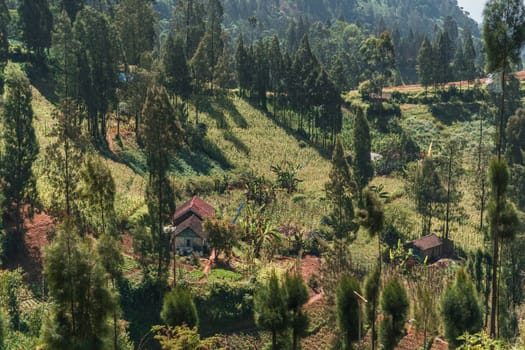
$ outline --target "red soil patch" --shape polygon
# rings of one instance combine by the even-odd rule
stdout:
[[[23,227],[25,231],[21,241],[16,236],[13,241],[17,242],[13,252],[8,258],[6,262],[5,267],[11,270],[18,268],[22,268],[25,273],[25,278],[29,281],[40,281],[42,272],[43,249],[49,244],[48,237],[48,233],[54,230],[55,224],[50,216],[44,213],[39,213],[34,215],[33,219],[25,219]],[[9,223],[7,223],[7,232],[11,235],[17,235],[10,227]]]
[[[400,341],[398,345],[395,349],[398,350],[411,350],[418,349],[424,345],[424,336],[423,332],[418,332],[409,324],[407,327],[407,335]],[[433,344],[431,348],[433,350],[448,350],[448,344],[439,338],[435,338]],[[427,335],[428,339],[430,337]]]

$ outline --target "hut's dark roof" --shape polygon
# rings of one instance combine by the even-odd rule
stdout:
[[[443,241],[437,236],[433,234],[431,234],[412,241],[412,245],[416,248],[422,251],[423,251],[443,245]]]

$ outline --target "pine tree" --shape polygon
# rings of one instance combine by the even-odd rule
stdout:
[[[441,313],[445,329],[445,335],[452,346],[458,346],[459,342],[458,337],[466,332],[472,334],[481,330],[483,323],[481,309],[477,297],[476,291],[472,282],[463,269],[459,269],[454,284],[450,287],[445,289],[441,301]]]
[[[45,158],[46,164],[44,172],[51,189],[50,193],[44,194],[44,196],[49,198],[48,208],[51,208],[50,213],[57,217],[62,219],[71,216],[78,218],[79,214],[78,205],[78,187],[80,180],[79,172],[81,168],[85,150],[86,141],[81,129],[81,122],[80,109],[69,99],[61,101],[59,106],[52,115],[56,123],[53,127],[50,135],[56,138],[45,149],[46,154]]]
[[[378,264],[370,271],[365,281],[364,288],[365,298],[369,301],[365,304],[366,310],[366,316],[368,323],[371,328],[372,346],[372,350],[376,350],[377,334],[376,325],[377,311],[377,307],[379,303],[380,289],[381,273],[380,264]]]
[[[456,48],[456,50],[453,62],[454,72],[454,80],[458,80],[461,81],[465,79],[466,79],[466,65],[463,47],[461,42],[459,42]]]
[[[106,233],[109,234],[113,233],[115,229],[115,210],[114,206],[116,191],[115,183],[111,172],[107,165],[99,160],[89,156],[85,161],[79,175],[81,182],[79,186],[80,199],[84,202],[84,215],[88,215],[97,233],[102,234]]]
[[[181,33],[183,37],[184,47],[184,51],[187,59],[193,57],[205,32],[205,10],[202,2],[197,0],[182,0],[177,2],[174,11],[173,20],[174,18],[174,28],[177,33]]]
[[[89,6],[79,12],[74,23],[73,31],[75,39],[81,44],[77,53],[79,82],[79,95],[86,105],[88,114],[88,129],[94,141],[105,142],[107,121],[107,114],[110,104],[115,98],[115,92],[117,81],[114,41],[112,39],[112,28],[103,14]]]
[[[118,29],[118,33],[124,56],[124,61],[126,64],[135,65],[139,64],[141,55],[145,52],[151,51],[154,46],[156,38],[155,25],[155,17],[151,2],[142,0],[122,0],[117,6],[115,20]]]
[[[106,349],[106,342],[110,334],[109,320],[114,310],[117,306],[115,294],[107,286],[104,269],[90,239],[82,239],[70,221],[66,221],[60,228],[54,240],[47,248],[45,252],[44,272],[49,288],[49,293],[53,301],[51,314],[45,319],[41,335],[44,350],[77,349]]]
[[[50,58],[53,63],[53,67],[56,85],[56,93],[58,97],[65,100],[78,98],[78,62],[77,53],[79,48],[79,44],[75,39],[73,35],[71,21],[66,12],[63,11],[55,17],[54,29],[52,33],[52,43],[50,53]]]
[[[251,67],[254,71],[251,91],[254,93],[260,108],[265,111],[267,110],[267,90],[269,86],[269,67],[267,57],[267,48],[263,41],[259,40],[255,45],[254,58],[254,67]]]
[[[213,75],[213,70],[210,64],[211,60],[209,56],[209,49],[211,37],[207,32],[200,42],[193,57],[192,58],[190,64],[192,72],[192,76],[195,81],[194,83],[197,90],[201,91],[206,89],[207,84],[211,83]]]
[[[206,46],[208,62],[211,71],[210,80],[213,90],[213,80],[215,76],[215,69],[222,53],[224,46],[222,26],[224,11],[220,0],[210,0],[207,2],[206,15],[207,18],[206,35],[209,39]]]
[[[379,330],[380,342],[383,348],[387,350],[392,350],[398,343],[402,336],[406,317],[409,310],[409,300],[405,289],[397,279],[392,279],[385,284],[381,297],[381,306],[384,317],[380,324]]]
[[[172,96],[179,96],[186,100],[191,94],[191,79],[188,65],[184,53],[183,43],[182,39],[178,37],[174,37],[171,32],[164,45],[162,58],[163,66],[164,83],[167,90]]]
[[[417,69],[419,78],[419,82],[425,87],[425,92],[427,89],[427,87],[434,83],[433,70],[433,49],[431,44],[427,37],[425,36],[422,43],[418,53],[417,60]]]
[[[8,35],[8,26],[10,21],[10,17],[8,9],[6,5],[5,0],[0,0],[0,94],[3,94],[4,76],[4,69],[7,63],[8,57],[8,50],[9,46]]]
[[[500,244],[504,241],[512,241],[516,233],[519,223],[517,212],[513,203],[508,200],[508,185],[510,176],[507,164],[504,159],[499,160],[495,158],[491,162],[489,166],[489,182],[491,189],[491,197],[488,204],[487,215],[489,220],[490,230],[493,234],[492,281],[491,318],[491,335],[494,326],[494,333],[496,329],[495,324],[499,296],[499,272],[497,268],[499,264]]]
[[[2,142],[2,148],[0,152],[0,176],[3,180],[3,187],[5,202],[9,212],[14,212],[17,233],[22,231],[22,209],[25,204],[34,204],[36,200],[36,180],[32,170],[32,166],[39,152],[39,146],[32,123],[34,115],[31,104],[32,98],[29,80],[23,72],[16,65],[9,63],[6,68],[6,88],[4,100],[4,107],[1,117],[2,128],[0,138]]]
[[[439,84],[445,84],[451,80],[450,67],[454,53],[452,50],[452,43],[449,37],[447,32],[443,31],[439,35],[436,45],[433,49],[434,59],[434,72],[435,82]]]
[[[354,277],[350,277],[345,274],[340,281],[336,293],[337,322],[339,329],[343,335],[343,349],[348,350],[352,349],[352,343],[358,339],[360,312],[359,301],[355,292],[360,293],[360,288],[358,280]]]
[[[238,83],[241,97],[245,97],[245,93],[250,87],[250,70],[249,57],[247,52],[244,47],[244,43],[242,35],[241,35],[238,40],[235,56],[237,76]]]
[[[498,126],[497,153],[500,160],[503,151],[503,131],[505,123],[504,119],[505,113],[506,76],[510,66],[513,63],[518,63],[520,58],[520,51],[525,41],[525,5],[521,2],[517,0],[506,1],[498,0],[489,0],[486,5],[484,11],[483,34],[483,38],[486,56],[486,70],[489,72],[501,71],[501,83],[500,116]]]
[[[257,290],[254,296],[254,316],[256,324],[261,328],[271,332],[272,350],[277,350],[277,340],[278,333],[285,331],[288,323],[286,302],[284,294],[275,271],[273,271],[269,279],[261,288]]]
[[[30,49],[34,50],[39,57],[42,57],[45,49],[50,47],[51,43],[51,33],[53,26],[53,17],[49,7],[48,0],[22,0],[19,5],[18,12],[24,40]]]
[[[73,22],[76,18],[77,13],[83,8],[85,0],[61,0],[60,3],[60,10],[62,11],[66,11],[67,15],[68,15],[71,22]]]
[[[167,176],[169,161],[171,154],[176,151],[183,141],[182,131],[169,100],[166,90],[161,87],[154,86],[149,89],[143,111],[144,119],[141,133],[144,146],[149,173],[146,194],[146,201],[150,217],[151,229],[151,234],[154,238],[154,243],[158,266],[157,272],[159,280],[162,276],[169,260],[169,239],[163,229],[163,225],[168,222],[170,216],[174,210],[174,199],[172,187]]]
[[[352,169],[355,182],[357,186],[360,207],[363,205],[363,197],[362,193],[365,188],[373,177],[374,170],[371,159],[371,143],[369,125],[362,109],[357,108],[353,122],[353,135],[352,139],[354,155],[353,154]]]
[[[340,239],[344,238],[352,240],[356,226],[353,221],[354,217],[354,210],[352,198],[356,191],[356,186],[353,180],[353,175],[344,155],[344,151],[340,140],[337,139],[332,158],[332,168],[329,175],[329,181],[325,187],[326,195],[332,204],[332,211],[328,219],[329,223],[333,230],[334,236]]]
[[[521,0],[489,0],[484,7],[483,40],[486,56],[486,72],[500,71],[501,83],[500,111],[497,138],[497,156],[500,163],[503,152],[503,131],[504,133],[506,77],[510,64],[519,62],[521,49],[525,40],[525,6]],[[493,270],[490,331],[490,336],[494,338],[496,334],[496,311],[498,303],[498,284],[497,279],[499,246],[498,245],[500,230],[498,220],[500,213],[503,209],[502,205],[504,200],[504,184],[500,182],[504,177],[504,164],[493,163],[493,190],[496,194],[492,228],[493,238]]]
[[[438,174],[436,170],[434,160],[431,156],[426,156],[421,162],[421,163],[416,170],[414,186],[414,191],[418,213],[422,215],[422,235],[430,234],[431,230],[431,224],[434,214],[435,205],[444,201],[445,196],[445,192]]]
[[[477,74],[476,59],[476,52],[475,50],[471,32],[466,29],[464,36],[464,49],[463,49],[465,65],[464,68],[465,69],[464,73],[468,83],[475,78]]]
[[[308,329],[308,316],[303,309],[303,307],[307,302],[309,298],[308,291],[301,275],[296,273],[291,275],[287,273],[284,278],[283,287],[287,306],[289,314],[289,322],[288,322],[292,332],[292,350],[298,350],[300,345],[300,339],[305,336]]]

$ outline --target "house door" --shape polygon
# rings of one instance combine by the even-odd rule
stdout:
[[[186,246],[188,247],[192,247],[191,242],[191,240],[190,239],[186,239]]]

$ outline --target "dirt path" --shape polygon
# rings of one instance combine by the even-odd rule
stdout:
[[[410,91],[419,90],[423,88],[420,84],[412,84],[410,85],[403,85],[392,87],[388,87],[384,89],[385,92],[400,91]],[[455,82],[450,82],[444,85],[447,87],[450,86],[462,87],[466,87],[469,85],[467,81],[457,81]],[[525,71],[520,71],[515,73],[516,78],[521,81],[525,79]],[[485,84],[487,78],[481,78],[479,80],[481,84]],[[470,81],[470,86],[474,85],[474,81]]]

